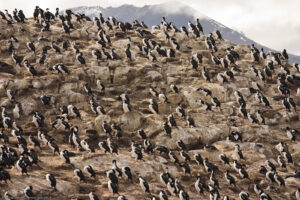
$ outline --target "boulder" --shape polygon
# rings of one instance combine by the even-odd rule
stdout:
[[[181,139],[189,148],[199,147],[199,145],[208,144],[210,144],[218,140],[226,138],[228,134],[229,130],[227,126],[225,125],[211,126],[207,126],[199,125],[199,126],[192,128],[184,127],[184,128],[179,126],[176,128],[172,129],[171,138],[164,133],[157,136],[156,139],[156,144],[159,145],[164,145],[171,149],[177,149],[176,141]]]
[[[105,66],[91,66],[87,71],[87,72],[90,77],[94,77],[95,79],[100,78],[101,78],[101,79],[104,83],[108,83],[110,80],[110,75],[109,68]]]
[[[130,111],[132,112],[125,113],[121,116],[120,123],[123,123],[121,124],[125,125],[125,130],[131,131],[135,131],[139,129],[141,126],[144,120],[143,114],[137,111]]]
[[[126,66],[116,67],[114,74],[114,78],[113,81],[119,84],[123,84],[127,83],[135,78],[137,70],[135,69],[137,68]]]
[[[29,88],[29,87],[31,84],[29,80],[23,79],[15,79],[14,82],[14,86],[16,90],[23,90]]]
[[[33,88],[39,89],[43,87],[43,83],[42,85],[41,81],[37,80],[33,80],[32,83]]]
[[[63,94],[67,94],[74,93],[74,90],[75,92],[78,88],[78,83],[74,82],[75,83],[65,83],[62,85],[61,86],[59,89],[59,93]]]
[[[81,94],[82,93],[70,92],[68,96],[68,99],[69,103],[77,103],[85,101],[86,99],[85,95]]]
[[[26,116],[30,115],[33,111],[38,110],[38,105],[36,101],[30,97],[25,99],[24,99],[19,103],[21,103],[21,107],[24,114]]]
[[[146,77],[145,78],[146,80],[155,81],[159,81],[163,78],[162,77],[161,73],[160,73],[156,71],[148,71]]]

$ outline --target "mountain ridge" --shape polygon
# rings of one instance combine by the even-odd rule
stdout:
[[[182,26],[187,26],[189,21],[194,22],[196,18],[199,18],[200,22],[203,27],[205,35],[216,30],[220,31],[224,39],[230,40],[232,42],[236,44],[245,44],[249,45],[254,44],[258,48],[264,48],[265,52],[279,52],[279,50],[275,50],[259,43],[250,38],[248,38],[245,34],[230,28],[223,24],[209,17],[194,9],[187,5],[174,1],[165,3],[152,5],[146,5],[142,7],[138,7],[130,4],[124,4],[120,6],[116,7],[106,7],[106,8],[99,6],[84,6],[69,8],[73,11],[79,13],[84,13],[88,16],[92,18],[96,16],[101,12],[105,18],[110,16],[114,16],[117,20],[126,21],[131,23],[136,19],[140,21],[144,21],[146,25],[151,26],[159,24],[162,16],[166,17],[167,21],[174,23],[178,28]],[[300,56],[289,53],[290,58],[290,62],[300,62]],[[171,6],[171,8],[165,8],[171,4],[177,4]],[[172,8],[180,11],[172,11]]]

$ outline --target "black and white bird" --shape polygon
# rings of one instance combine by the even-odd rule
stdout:
[[[128,200],[125,196],[121,195],[123,196],[119,196],[117,200]]]
[[[77,52],[76,58],[78,62],[82,65],[86,65],[86,63],[85,58],[84,58],[82,53],[80,51],[78,54]]]
[[[225,174],[225,178],[227,182],[231,185],[234,185],[235,187],[236,182],[235,178],[229,174],[229,170],[226,170]]]
[[[125,51],[126,57],[130,60],[128,61],[132,61],[132,56],[131,49],[130,51],[131,45],[129,44],[127,44],[127,47]]]
[[[16,200],[12,195],[7,192],[5,192],[4,197],[5,200]]]
[[[99,198],[94,192],[90,192],[89,195],[89,199],[92,200],[99,200]]]
[[[149,106],[150,111],[154,114],[158,114],[159,112],[158,105],[156,101],[154,100],[156,99],[150,99],[149,102],[150,103]]]
[[[296,199],[296,200],[300,200],[300,188],[298,188],[295,193]]]
[[[284,158],[280,155],[278,155],[277,160],[277,161],[281,168],[286,168],[286,164]]]
[[[250,195],[249,194],[249,193],[245,191],[241,191],[239,194],[239,198],[242,200],[249,200]]]
[[[56,189],[56,180],[53,174],[48,174],[46,175],[46,179],[50,184],[50,186],[54,189]]]
[[[176,113],[177,113],[179,117],[185,119],[186,118],[185,111],[181,105],[179,105],[176,109]]]
[[[17,55],[16,55],[15,51],[12,51],[12,58],[15,64],[19,65],[19,67],[21,67],[22,57]]]
[[[128,101],[123,101],[122,106],[124,113],[127,113],[131,111],[132,110],[131,106]]]
[[[179,93],[179,90],[177,86],[173,84],[170,85],[171,90],[175,93]]]
[[[185,144],[182,140],[177,140],[179,141],[176,141],[177,146],[182,150],[187,150],[187,148]]]
[[[139,129],[137,133],[138,133],[139,137],[143,139],[143,140],[148,138],[147,137],[147,136],[144,130],[143,129]]]
[[[23,176],[24,173],[27,174],[27,164],[25,163],[20,159],[19,159],[16,164],[16,169],[17,167],[18,171],[20,171]]]
[[[290,129],[289,127],[286,127],[286,134],[288,138],[292,141],[296,141],[296,134],[300,134],[299,133],[298,131],[294,129]]]
[[[276,173],[274,173],[274,178],[276,182],[279,186],[285,186],[285,182],[283,178]]]
[[[204,190],[204,188],[205,190],[207,186],[205,184],[201,178],[201,177],[198,173],[197,177],[197,181],[195,183],[195,188],[198,193],[203,194]]]
[[[164,123],[163,127],[166,134],[170,137],[171,137],[171,134],[172,130],[167,121],[165,122]]]
[[[219,155],[219,158],[223,164],[228,164],[229,166],[229,158],[225,155],[227,154],[223,153]]]
[[[35,45],[31,42],[27,42],[26,44],[28,49],[31,51],[35,52],[36,48],[35,50]]]
[[[275,166],[270,160],[266,160],[265,162],[268,168],[272,171],[276,171],[276,167]]]
[[[139,183],[141,188],[144,193],[150,193],[150,190],[149,185],[146,181],[142,176],[139,176]]]
[[[64,163],[69,164],[70,164],[69,152],[66,150],[62,150],[60,153],[60,157],[63,161]]]
[[[295,103],[293,98],[289,97],[288,96],[287,100],[292,107],[293,107],[295,112],[296,112],[296,103]]]
[[[191,174],[191,171],[190,167],[187,162],[183,162],[179,164],[180,166],[183,170],[185,174]],[[189,157],[185,157],[185,159],[190,157],[186,154],[184,155],[187,155]]]
[[[77,118],[81,118],[81,116],[80,112],[76,106],[72,105],[68,105],[67,110],[68,108],[68,112],[69,110],[72,117],[73,116]]]
[[[75,177],[81,182],[82,180],[84,182],[85,181],[85,177],[83,173],[80,169],[75,169],[74,172]]]
[[[152,87],[150,87],[149,90],[150,94],[155,97],[158,97],[159,95],[159,93]]]
[[[242,179],[249,179],[249,176],[247,172],[244,168],[240,168],[239,171],[239,175],[240,175]]]
[[[180,190],[179,192],[179,196],[180,200],[189,200],[189,197],[188,193],[183,190]]]
[[[182,150],[180,153],[180,155],[185,161],[186,162],[191,161],[191,159],[189,155],[188,156],[188,152],[187,154],[186,152]]]
[[[34,67],[31,65],[30,64],[28,61],[29,60],[24,60],[24,65],[28,71],[30,73],[31,73],[32,76],[37,76],[38,74]]]
[[[117,161],[116,160],[112,160],[113,165],[112,169],[117,173],[119,177],[122,177],[122,173],[123,174],[121,169],[117,166]]]
[[[110,151],[110,153],[114,153],[118,154],[118,145],[112,141],[111,140],[110,138],[107,138],[107,146],[109,147]]]
[[[123,173],[127,180],[129,180],[132,184],[133,182],[133,177],[131,171],[131,169],[130,168],[126,166],[127,167],[123,167],[122,170]]]
[[[203,164],[203,159],[201,155],[197,153],[198,154],[194,154],[194,158],[197,164],[199,165],[203,165],[204,163]]]
[[[210,77],[208,71],[207,72],[206,67],[203,66],[202,69],[201,73],[203,78],[205,78],[203,79],[209,82],[210,82]]]
[[[217,79],[222,85],[227,82],[228,82],[227,78],[221,73],[218,73],[217,78]]]
[[[168,121],[171,127],[177,127],[177,124],[175,119],[173,115],[174,114],[170,114],[168,117]]]
[[[87,165],[85,167],[84,165],[84,170],[85,170],[87,174],[88,172],[89,177],[94,178],[96,178],[96,174],[91,165]]]
[[[217,108],[218,106],[220,108],[221,107],[221,103],[220,102],[216,97],[212,97],[211,100],[212,104]]]
[[[171,161],[175,164],[179,164],[179,160],[177,156],[171,151],[169,151],[168,155]]]
[[[118,191],[119,189],[118,183],[115,183],[110,180],[108,182],[108,187],[109,191],[113,193],[114,194],[118,194],[119,195]]]
[[[195,122],[193,118],[189,115],[187,118],[187,122],[188,126],[193,127],[195,127]]]
[[[51,97],[49,96],[44,95],[40,96],[40,98],[43,104],[46,105],[50,105]]]
[[[105,86],[99,77],[97,80],[97,86],[100,90],[100,92],[104,93],[105,91]]]
[[[198,69],[198,63],[194,57],[192,57],[190,63],[191,61],[192,69],[197,71]]]
[[[51,46],[55,51],[57,54],[61,54],[61,50],[60,49],[55,43],[55,41],[52,41]]]
[[[163,103],[169,103],[168,99],[165,94],[162,94],[162,93],[158,95],[159,100]]]
[[[31,185],[29,186],[24,189],[24,193],[26,197],[26,198],[30,199],[30,200],[35,198],[33,192],[33,188]]]
[[[286,60],[288,60],[289,57],[287,53],[286,49],[283,49],[281,53],[282,57]]]
[[[106,141],[101,141],[103,142],[99,142],[99,144],[98,144],[101,150],[105,152],[103,153],[110,152],[110,150],[109,146],[108,146]]]
[[[235,146],[235,152],[238,158],[240,159],[244,159],[244,157],[242,151],[240,150],[240,146],[241,145],[237,144]]]

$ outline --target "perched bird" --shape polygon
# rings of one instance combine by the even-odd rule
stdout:
[[[118,189],[119,191],[119,187],[117,183],[113,183],[110,179],[108,182],[108,187],[109,191],[113,193],[114,194],[118,194],[119,196]]]
[[[91,165],[86,165],[85,167],[84,165],[84,169],[89,175],[89,177],[94,178],[96,178],[96,174]]]
[[[127,180],[128,180],[132,183],[133,183],[133,179],[131,171],[132,170],[128,167],[123,167],[122,170],[123,173]]]
[[[228,170],[226,170],[225,174],[225,178],[230,185],[235,185],[236,183],[236,182],[233,176],[230,175]]]
[[[193,127],[195,127],[195,122],[193,118],[189,115],[187,118],[187,122],[188,126]]]
[[[99,198],[94,192],[90,192],[89,195],[90,200],[99,200]]]
[[[244,157],[242,151],[241,152],[239,144],[236,144],[235,147],[235,151],[239,159],[244,159]]]
[[[81,182],[81,181],[85,181],[85,177],[83,173],[80,169],[75,169],[74,172],[75,177]]]
[[[242,200],[249,200],[250,195],[249,194],[248,192],[243,191],[239,193],[239,198]]]
[[[16,200],[12,195],[7,192],[5,192],[4,197],[5,200]]]
[[[35,45],[31,42],[27,42],[26,44],[28,49],[31,51],[35,52]]]
[[[51,187],[55,189],[56,189],[56,180],[54,176],[55,175],[49,174],[46,175],[46,180],[49,182]]]
[[[181,105],[179,105],[176,109],[176,114],[177,112],[178,116],[184,119],[185,119],[186,115],[185,116],[185,111]]]
[[[27,198],[30,199],[34,199],[35,198],[33,192],[33,188],[31,185],[29,186],[24,189],[24,193]]]
[[[229,166],[229,159],[226,155],[226,154],[223,153],[219,155],[219,159],[224,163],[222,164],[228,164]]]
[[[176,85],[172,84],[170,86],[171,90],[175,93],[179,93],[179,90]]]
[[[141,176],[139,176],[139,180],[140,186],[141,188],[144,193],[150,193],[150,189],[148,184],[145,179]]]
[[[168,122],[164,122],[164,123],[163,127],[166,134],[171,137],[171,134],[172,130],[170,126],[169,127]]]

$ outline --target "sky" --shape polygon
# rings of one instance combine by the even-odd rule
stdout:
[[[300,6],[300,1],[298,0],[234,0],[186,0],[180,2],[192,7],[201,13],[231,28],[244,33],[248,37],[261,44],[277,50],[287,49],[288,53],[300,55],[300,14],[299,10]],[[0,0],[0,10],[8,9],[10,12],[16,7],[21,10],[21,7],[26,14],[32,16],[33,8],[37,5],[43,8],[50,8],[53,12],[57,6],[62,9],[80,6],[99,6],[106,7],[110,6],[115,7],[125,4],[131,4],[136,6],[140,6],[164,3],[171,0],[148,0],[146,1],[140,0],[73,0]],[[172,5],[177,4],[173,2]]]

